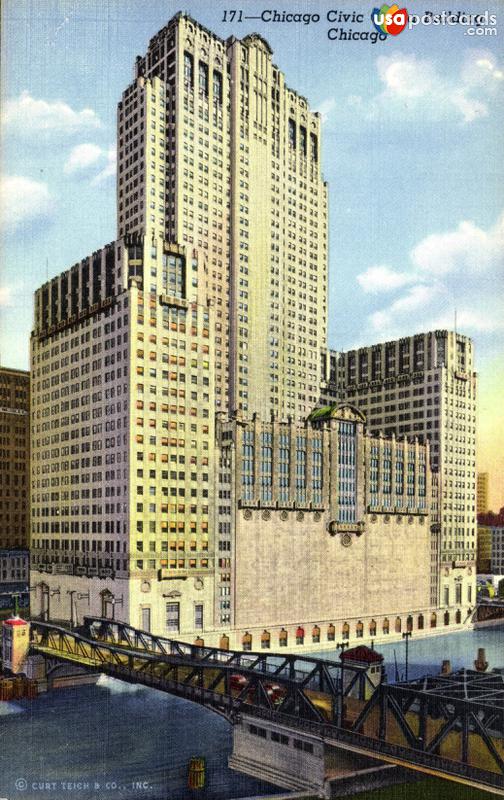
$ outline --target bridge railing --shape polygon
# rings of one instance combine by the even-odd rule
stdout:
[[[342,663],[293,653],[286,654],[275,652],[225,650],[221,648],[192,644],[139,630],[122,621],[85,615],[83,629],[88,637],[101,641],[111,641],[122,646],[168,655],[187,657],[207,663],[228,664],[266,674],[275,679],[284,677],[301,682],[306,682],[306,688],[320,688],[323,684],[329,693],[334,693],[341,680]],[[365,682],[369,682],[365,668],[349,664],[344,665],[345,674],[362,675]]]
[[[271,714],[268,709],[254,707],[251,715],[258,718],[266,719],[278,724],[316,735],[327,741],[333,740],[339,744],[343,743],[375,753],[377,757],[384,756],[389,756],[396,761],[402,761],[404,765],[413,764],[427,768],[446,775],[467,778],[483,785],[504,790],[503,776],[496,773],[492,773],[474,766],[412,748],[408,748],[341,728],[335,725],[313,722],[309,720],[294,717],[278,712]],[[245,713],[249,713],[248,707]]]

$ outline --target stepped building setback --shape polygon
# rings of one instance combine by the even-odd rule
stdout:
[[[447,434],[427,442],[426,429],[388,425],[358,393],[343,392],[338,361],[333,358],[326,408],[318,409],[327,345],[327,188],[321,176],[321,116],[310,111],[307,100],[288,87],[267,42],[257,34],[223,41],[185,14],[178,14],[151,40],[146,55],[136,59],[134,80],[123,94],[118,110],[117,238],[37,289],[32,337],[31,488],[32,607],[35,616],[76,624],[87,614],[125,620],[133,626],[187,640],[245,648],[314,647],[340,639],[378,638],[462,623],[468,616],[474,544],[458,486],[459,448],[473,446],[469,427],[462,433],[459,403],[470,401],[471,431],[474,400],[471,345],[463,336],[443,335],[446,357],[456,348],[458,369],[444,374],[439,342],[420,407],[430,425],[431,399],[446,389],[446,410],[432,418]],[[456,488],[458,496],[449,527],[443,529],[446,492]],[[446,571],[458,581],[448,602],[440,601]],[[474,479],[467,463],[464,481],[474,495]],[[444,447],[452,473],[440,467]]]

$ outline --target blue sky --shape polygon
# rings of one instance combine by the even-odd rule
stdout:
[[[323,168],[330,195],[330,345],[341,349],[438,327],[452,327],[456,307],[459,330],[475,338],[480,385],[481,466],[501,475],[495,503],[504,502],[504,462],[494,455],[504,442],[494,437],[503,386],[502,354],[504,349],[503,276],[504,67],[503,62],[504,8],[471,0],[465,11],[497,15],[497,35],[469,35],[465,26],[417,26],[383,42],[328,40],[327,29],[337,27],[359,32],[372,31],[368,3],[290,2],[280,9],[321,15],[319,23],[222,22],[226,3],[195,0],[184,9],[223,38],[259,31],[269,42],[289,84],[307,97],[324,118]],[[145,52],[149,40],[181,6],[166,0],[42,0],[2,0],[2,48],[4,228],[0,278],[1,332],[1,363],[27,368],[33,290],[41,283],[115,237],[114,147],[116,102],[132,77],[135,55]],[[334,8],[364,13],[364,23],[327,23],[326,12]],[[249,0],[243,3],[244,15],[258,16],[268,5]],[[447,10],[451,4],[429,3],[432,12]],[[416,2],[408,11],[421,14],[427,8]]]

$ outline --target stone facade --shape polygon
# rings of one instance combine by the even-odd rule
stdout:
[[[228,628],[236,647],[246,644],[252,649],[316,645],[337,639],[384,637],[412,626],[421,631],[431,625],[431,568],[434,516],[428,444],[367,436],[363,414],[350,407],[334,408],[324,413],[314,413],[304,425],[276,420],[219,420],[217,427],[219,468],[217,508],[216,623]]]

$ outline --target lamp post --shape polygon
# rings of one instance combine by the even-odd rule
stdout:
[[[115,620],[115,612],[116,606],[123,606],[123,596],[119,597],[121,598],[116,598],[113,594],[111,601],[110,600],[112,607],[112,620]]]
[[[340,674],[341,672],[340,683],[340,705],[339,724],[341,728],[343,725],[343,708],[344,686],[344,663],[343,656],[345,649],[349,648],[349,643],[345,641],[336,644],[337,649],[341,650],[340,659],[341,663]]]
[[[406,682],[408,679],[408,662],[409,644],[409,640],[412,635],[412,631],[407,631],[402,633],[402,637],[405,641],[406,645],[406,651],[405,672],[405,676]]]
[[[89,589],[86,593],[79,592],[76,590],[67,590],[67,594],[70,595],[70,623],[72,628],[77,627],[78,625],[77,611],[77,607],[76,600],[80,600],[87,599],[89,606],[90,596]]]
[[[76,590],[67,590],[67,594],[71,595],[70,596],[70,628],[74,628],[76,624],[74,621],[74,595],[76,594]]]

